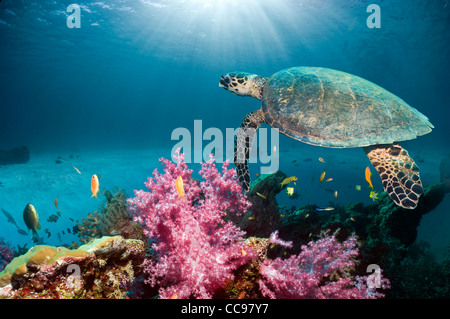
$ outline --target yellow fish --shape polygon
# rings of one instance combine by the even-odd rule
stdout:
[[[337,199],[338,193],[339,192],[335,191],[334,194],[335,199]]]
[[[319,157],[318,160],[319,162],[324,163],[325,163],[325,160],[321,157]]]
[[[174,293],[171,298],[172,299],[178,299],[178,297],[176,293]]]
[[[99,182],[98,178],[96,174],[94,174],[91,179],[91,186],[92,196],[90,197],[96,197],[98,200],[97,194],[99,190]]]
[[[288,187],[286,188],[287,190],[287,194],[291,196],[292,196],[294,192],[294,188],[292,187]]]
[[[325,180],[325,182],[329,182],[333,180],[333,178],[327,178],[329,179]]]
[[[324,178],[326,174],[325,170],[321,175],[319,181],[322,182],[323,182]]]
[[[356,191],[361,191],[361,185],[356,185],[355,187]]]
[[[369,197],[374,201],[379,199],[378,195],[380,195],[375,191],[371,191]]]
[[[74,166],[72,167],[78,172],[76,173],[81,174],[80,170]]]
[[[263,195],[258,192],[256,192],[257,195],[266,200],[267,199],[266,196]]]
[[[180,197],[185,198],[184,194],[184,190],[183,181],[181,176],[179,176],[176,180],[176,191],[177,189],[179,196],[177,197]]]
[[[247,218],[249,219],[247,220],[252,220],[256,217],[253,216],[251,216]]]
[[[285,185],[289,184],[290,182],[297,181],[297,177],[293,176],[291,177],[285,178],[281,183],[281,187],[283,187]]]
[[[247,254],[247,252],[243,249],[241,249],[241,253],[243,257],[244,255],[244,258]]]
[[[369,183],[369,187],[372,189],[373,189],[373,186],[371,180],[371,176],[372,174],[369,167],[366,167],[365,172],[365,178],[368,183]]]

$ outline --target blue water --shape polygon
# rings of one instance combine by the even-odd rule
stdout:
[[[254,99],[235,96],[218,87],[220,76],[231,71],[240,70],[267,76],[290,66],[321,66],[340,70],[363,77],[389,90],[426,115],[435,127],[433,132],[416,140],[402,143],[411,154],[424,160],[421,175],[424,184],[439,183],[439,161],[450,149],[448,117],[450,101],[450,0],[377,1],[335,0],[331,1],[315,0],[153,0],[79,1],[81,28],[68,28],[66,8],[75,1],[48,1],[2,0],[0,4],[0,150],[25,145],[31,150],[32,159],[47,154],[52,158],[87,152],[101,161],[103,151],[143,150],[164,149],[166,154],[154,154],[154,159],[168,155],[177,141],[171,139],[172,132],[179,127],[194,131],[194,120],[202,120],[203,132],[208,128],[237,128],[246,114],[259,108],[260,102]],[[345,181],[339,196],[342,201],[359,200],[370,203],[368,196],[349,191],[358,183],[366,187],[362,171],[369,163],[362,150],[330,151],[302,144],[284,136],[279,137],[280,168],[288,174],[302,176],[304,192],[301,202],[296,203],[281,197],[280,202],[285,204],[328,203],[327,192],[309,188],[313,176],[319,177],[322,169],[316,157],[326,154],[328,175]],[[114,167],[119,178],[109,185],[118,184],[130,190],[140,187],[155,166],[151,164],[141,170],[133,169],[133,165]],[[379,4],[381,11],[381,28],[368,28],[366,21],[369,15],[366,8],[373,3]],[[9,231],[10,226],[0,214],[0,236],[19,244],[31,241]],[[22,207],[32,199],[24,197],[20,203],[8,203],[7,209],[21,222]],[[96,209],[97,202],[90,202],[76,213],[77,219]],[[10,192],[21,193],[22,189],[0,188],[3,198],[7,198]],[[252,177],[260,166],[251,166]],[[50,210],[54,194],[48,195]],[[297,159],[300,165],[294,167],[291,161]],[[379,178],[373,183],[381,189]],[[106,170],[108,162],[99,164]],[[430,230],[437,225],[430,221]],[[29,187],[25,181],[22,187]]]

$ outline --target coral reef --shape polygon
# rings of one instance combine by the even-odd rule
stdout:
[[[354,259],[359,254],[356,245],[356,238],[352,236],[342,243],[338,242],[334,235],[322,238],[316,241],[311,241],[306,245],[302,246],[302,251],[297,255],[293,255],[286,259],[277,258],[273,260],[264,260],[260,270],[262,277],[259,283],[263,295],[272,298],[290,299],[295,298],[321,299],[326,298],[344,298],[371,299],[383,297],[381,293],[377,292],[376,288],[389,289],[389,282],[378,273],[377,284],[366,285],[368,278],[356,276],[353,280],[350,275],[355,265]]]
[[[8,150],[0,151],[0,165],[22,164],[28,162],[30,158],[30,154],[29,149],[25,146],[22,146]]]
[[[2,238],[0,238],[0,271],[2,271],[5,267],[6,265],[10,263],[13,258],[14,254],[13,248],[11,247],[9,243],[4,242]]]
[[[144,272],[148,275],[146,282],[158,288],[159,298],[231,298],[235,299],[271,297],[287,297],[295,298],[306,297],[377,298],[384,296],[365,284],[366,277],[350,276],[350,271],[355,264],[353,259],[358,253],[355,236],[340,244],[334,235],[315,242],[311,240],[298,256],[294,255],[284,260],[278,257],[274,260],[269,259],[269,255],[281,254],[286,255],[293,245],[279,237],[277,231],[272,232],[269,238],[250,237],[244,241],[244,232],[230,221],[241,215],[250,209],[250,203],[242,192],[233,170],[228,169],[229,163],[225,162],[222,167],[222,173],[218,172],[212,158],[207,162],[202,164],[200,174],[204,181],[198,181],[191,178],[192,170],[188,169],[183,154],[176,153],[177,164],[165,159],[160,160],[165,167],[162,175],[156,169],[146,185],[150,192],[141,190],[135,191],[135,197],[128,200],[129,208],[135,220],[144,225],[146,235],[153,241],[152,248],[155,255],[147,261]],[[264,188],[254,187],[254,193],[260,199],[268,198],[274,202],[274,207],[262,204],[252,214],[256,212],[261,219],[268,215],[278,215],[275,196],[281,188],[280,183],[286,176],[281,173],[275,176],[262,178],[265,186],[273,188],[263,195]],[[181,178],[183,182],[183,191],[176,187],[177,181]],[[299,268],[303,271],[306,282],[299,279]],[[387,288],[387,280],[381,278],[381,287]],[[314,267],[314,271],[311,275],[304,267]],[[280,221],[264,230],[283,225]],[[287,287],[292,284],[291,291],[283,291],[283,287]],[[258,210],[268,206],[263,212]],[[325,285],[324,278],[328,280]]]
[[[446,257],[443,261],[438,262],[432,252],[428,243],[421,241],[412,245],[406,249],[404,258],[399,262],[389,269],[390,275],[391,286],[396,288],[385,293],[387,298],[435,299],[446,299],[450,298],[450,246]]]
[[[281,217],[280,219],[278,204],[276,200],[276,195],[282,190],[281,183],[286,177],[286,174],[278,170],[275,174],[266,174],[260,175],[258,179],[253,182],[250,190],[247,195],[252,205],[243,218],[235,219],[234,222],[247,233],[248,236],[267,237],[281,226]]]
[[[386,193],[382,193],[379,202],[365,206],[361,203],[350,203],[344,206],[336,206],[332,213],[316,211],[317,206],[312,205],[286,210],[280,213],[287,215],[282,219],[282,225],[279,230],[280,237],[293,242],[291,253],[297,253],[301,251],[301,246],[318,237],[322,230],[339,231],[336,236],[341,242],[353,234],[358,238],[360,264],[355,266],[356,274],[365,275],[367,265],[376,264],[380,266],[385,276],[389,278],[395,275],[397,266],[407,257],[408,249],[416,240],[418,227],[422,216],[433,210],[443,199],[446,193],[446,184],[442,183],[425,187],[417,208],[413,210],[407,210],[396,205],[390,200]],[[269,250],[269,257],[275,256]],[[396,288],[395,284],[391,285]]]
[[[159,298],[212,298],[215,291],[223,287],[226,281],[234,278],[233,271],[256,256],[255,252],[246,247],[243,240],[244,232],[230,221],[226,221],[225,216],[244,214],[250,205],[242,191],[234,169],[228,169],[229,162],[222,163],[222,174],[216,168],[213,158],[203,164],[199,173],[203,179],[199,182],[191,178],[192,172],[185,163],[184,155],[177,152],[175,157],[178,162],[176,164],[166,159],[159,159],[164,166],[164,175],[155,170],[145,185],[150,191],[136,190],[135,197],[128,200],[129,208],[135,219],[144,226],[146,235],[153,240],[152,248],[155,252],[157,259],[150,259],[145,270],[149,277],[146,281],[152,285],[159,285]],[[183,182],[183,191],[176,187],[176,181],[181,178]]]
[[[34,246],[25,254],[15,258],[0,274],[0,298],[25,298],[29,299],[40,298],[105,298],[109,299],[118,298],[123,298],[130,289],[134,279],[141,273],[144,256],[144,243],[139,240],[124,239],[119,236],[96,239],[85,245],[80,246],[77,250],[72,250],[62,247],[55,247],[43,245]]]
[[[87,243],[93,239],[102,237],[103,236],[111,236],[120,235],[126,239],[138,239],[143,240],[147,248],[147,241],[142,228],[139,224],[133,221],[131,216],[127,209],[126,194],[124,190],[120,188],[116,188],[114,192],[107,190],[103,193],[105,197],[98,211],[91,213],[90,212],[86,218],[81,218],[81,224],[77,220],[77,225],[74,227],[74,231],[80,239],[81,243]]]
[[[431,211],[441,202],[445,195],[446,184],[438,184],[425,187],[417,208],[413,210],[407,210],[394,204],[389,198],[386,193],[382,193],[379,202],[366,206],[361,203],[350,203],[345,206],[336,206],[333,213],[318,212],[313,204],[282,212],[286,215],[280,228],[280,236],[294,242],[297,252],[301,244],[305,243],[325,229],[333,231],[340,229],[341,239],[353,233],[357,235],[358,239],[364,242],[364,249],[375,248],[379,250],[383,247],[387,250],[389,245],[398,246],[409,246],[414,242],[417,236],[417,228],[423,215]],[[376,258],[381,257],[378,252]]]

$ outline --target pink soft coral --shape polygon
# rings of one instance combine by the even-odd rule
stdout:
[[[150,260],[146,268],[150,278],[146,281],[153,285],[157,284],[161,287],[159,292],[161,298],[187,298],[191,297],[202,298],[211,298],[214,292],[223,285],[226,280],[233,279],[232,271],[252,258],[255,253],[244,247],[243,239],[244,232],[232,223],[223,219],[228,214],[243,214],[250,206],[237,181],[235,170],[228,169],[229,161],[222,164],[222,174],[216,169],[212,155],[208,162],[202,164],[200,174],[204,180],[199,182],[191,177],[192,173],[184,161],[184,155],[176,151],[176,164],[166,159],[160,159],[164,167],[164,174],[160,174],[156,169],[145,184],[149,192],[141,190],[135,191],[135,197],[127,200],[134,219],[144,225],[145,234],[154,241],[152,247],[156,253],[158,260]],[[181,176],[184,186],[184,198],[180,197],[176,189],[176,179]]]
[[[384,296],[374,288],[370,288],[366,285],[367,277],[356,277],[354,282],[349,276],[348,270],[355,265],[353,259],[359,254],[356,245],[356,238],[352,236],[342,243],[338,242],[334,235],[314,241],[302,246],[302,251],[297,255],[293,255],[286,259],[265,260],[260,270],[262,277],[259,283],[261,291],[265,296],[272,298],[376,298]],[[383,288],[388,288],[389,281],[382,277],[379,271],[376,275],[380,278],[379,285]],[[281,242],[276,233],[271,236],[276,240],[272,242]],[[337,275],[338,280],[329,280],[332,274]]]

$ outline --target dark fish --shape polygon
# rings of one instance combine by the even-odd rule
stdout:
[[[15,221],[15,220],[10,213],[6,211],[6,210],[2,208],[2,210],[3,214],[7,217],[8,221],[8,222],[13,224],[18,228],[19,228]]]
[[[51,214],[47,220],[49,222],[57,222],[57,221],[59,217],[57,215],[53,214],[52,215]]]
[[[22,229],[18,229],[17,232],[22,235],[26,235],[25,236],[29,234],[24,230]]]
[[[71,233],[71,232],[70,228],[67,228],[67,232],[70,233]]]

